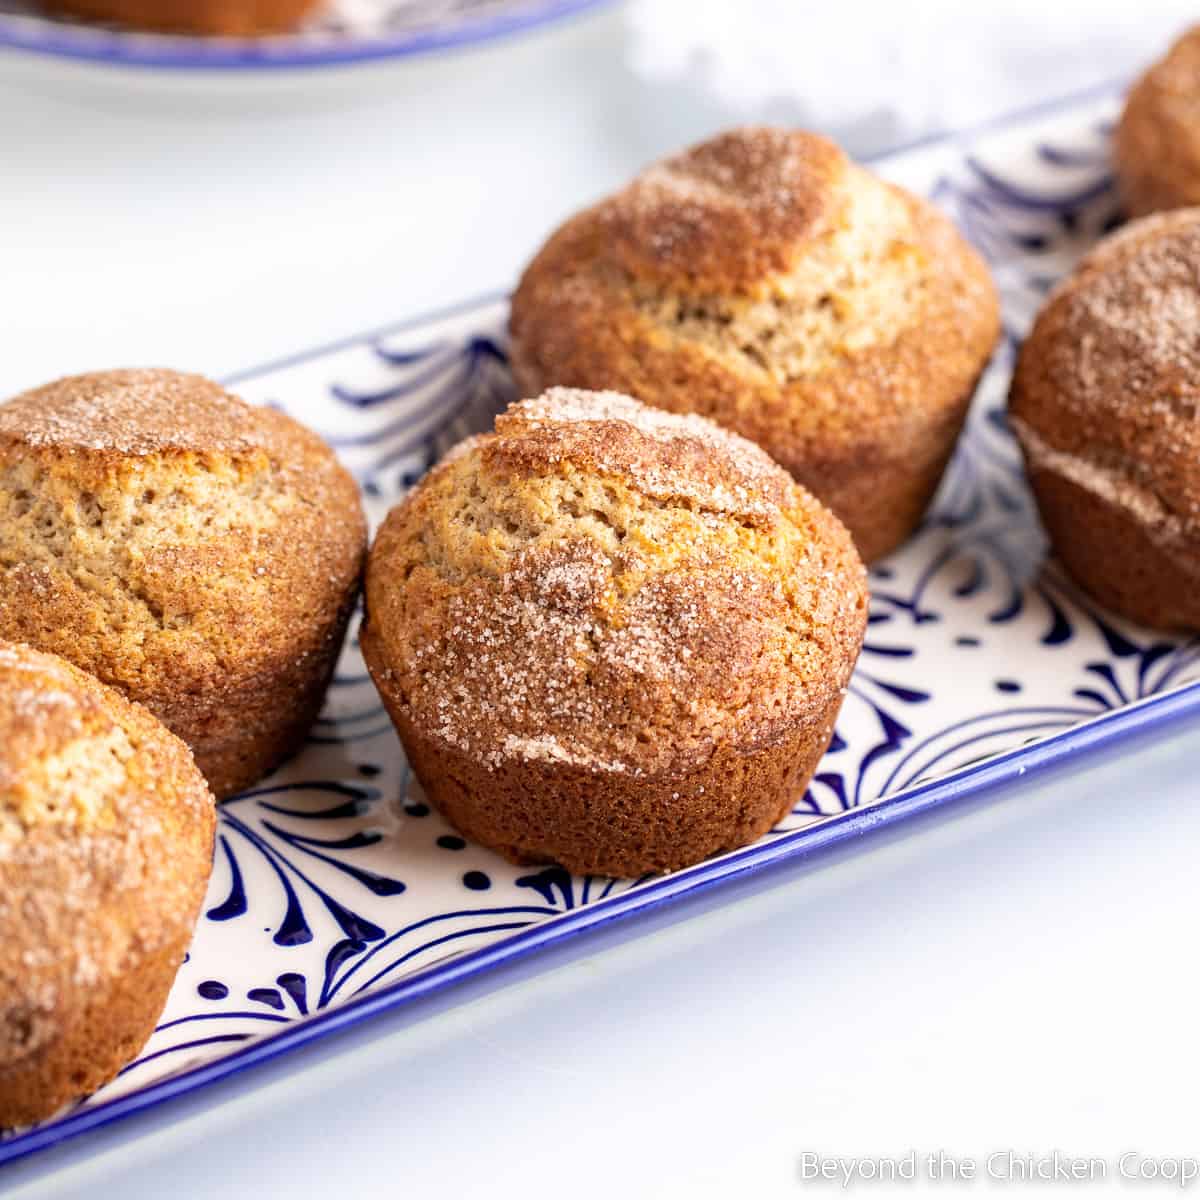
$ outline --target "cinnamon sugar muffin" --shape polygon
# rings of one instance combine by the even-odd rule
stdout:
[[[531,396],[550,384],[617,389],[660,408],[705,414],[759,444],[846,522],[864,559],[875,560],[901,542],[917,524],[942,475],[978,377],[999,335],[997,297],[984,264],[936,208],[852,164],[835,144],[814,134],[765,128],[731,131],[648,168],[626,188],[566,222],[535,257],[514,296],[511,322],[513,367],[521,394]]]
[[[319,6],[319,0],[47,0],[47,7],[65,16],[91,21],[165,33],[246,37],[288,32],[298,27],[303,19]]]
[[[1135,217],[1161,210],[1200,205],[1200,25],[1181,36],[1163,59],[1153,65],[1136,83],[1128,97],[1114,137],[1114,153],[1119,186],[1126,212]]]
[[[1200,209],[1189,209],[1140,219],[1099,244],[1047,301],[1021,351],[1010,395],[1009,420],[1023,448],[1033,489],[1057,555],[1080,584],[1108,607],[1151,626],[1200,628]]]
[[[218,798],[251,784],[298,746],[317,713],[344,634],[365,552],[365,525],[355,483],[317,436],[277,410],[250,407],[203,378],[161,370],[127,370],[72,377],[26,393],[0,406],[0,635],[60,654],[141,702],[189,744]]]
[[[758,838],[791,809],[826,749],[865,630],[866,596],[863,566],[842,524],[758,448],[702,418],[652,410],[622,395],[557,389],[509,408],[491,434],[467,440],[433,470],[387,518],[372,548],[367,571],[364,656],[419,779],[440,810],[466,835],[521,863],[557,862],[575,872],[630,876],[675,869]]]
[[[57,657],[0,641],[0,1126],[27,1124],[52,1115],[62,1105],[95,1090],[135,1056],[152,1031],[188,945],[210,872],[215,822],[214,802],[186,747],[144,709]]]

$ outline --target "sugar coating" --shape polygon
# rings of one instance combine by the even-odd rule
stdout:
[[[844,154],[828,139],[809,133],[758,126],[728,131],[647,168],[595,211],[609,239],[608,250],[633,276],[694,292],[698,280],[712,280],[720,291],[755,287],[765,276],[786,273],[809,247],[838,226],[844,215],[841,187],[848,165]]]
[[[514,316],[515,349],[521,369],[533,377],[539,357],[545,382],[563,373],[553,329],[539,330],[531,308],[545,303],[548,321],[565,300],[564,318],[599,304],[626,305],[660,336],[702,349],[736,373],[766,386],[785,387],[834,371],[847,360],[890,345],[933,310],[939,321],[942,306],[954,307],[967,333],[996,304],[973,259],[965,266],[955,258],[971,254],[927,204],[853,165],[837,146],[816,134],[765,127],[749,127],[730,131],[647,168],[626,187],[564,226],[534,263],[516,298]],[[847,413],[856,413],[860,399],[851,395]]]
[[[77,991],[137,970],[141,958],[188,935],[208,879],[215,815],[212,798],[186,747],[141,708],[54,656],[0,641],[0,1060],[10,1067],[54,1037],[80,999]]]
[[[17,437],[32,446],[139,456],[173,450],[206,450],[236,453],[267,446],[269,426],[257,418],[254,410],[204,377],[163,369],[125,369],[64,378],[19,395],[0,408],[0,436]]]
[[[767,744],[845,685],[865,619],[865,574],[843,527],[760,450],[701,417],[668,415],[616,394],[556,389],[537,399],[516,404],[496,421],[496,430],[441,463],[385,521],[372,551],[367,580],[368,628],[388,665],[383,685],[422,728],[498,770],[510,759],[556,761],[608,773],[647,774],[706,759],[718,745]]]
[[[1181,388],[1187,388],[1200,361],[1200,259],[1200,210],[1182,210],[1133,221],[1099,243],[1079,264],[1076,271],[1060,283],[1049,299],[1063,303],[1066,337],[1079,337],[1082,347],[1079,360],[1080,382],[1086,387],[1096,382],[1096,371],[1106,372],[1114,359],[1134,384],[1153,385],[1174,376]]]
[[[0,636],[58,653],[147,705],[201,754],[212,778],[232,787],[215,758],[238,740],[268,735],[283,711],[269,697],[278,680],[295,699],[309,674],[318,687],[341,633],[364,553],[365,525],[355,483],[320,439],[281,412],[250,406],[201,377],[160,370],[122,370],[72,377],[23,394],[0,406]],[[250,714],[239,705],[244,696],[272,706],[273,713]]]
[[[915,321],[923,305],[932,263],[905,197],[847,162],[840,177],[840,206],[817,235],[800,242],[780,268],[739,292],[639,287],[633,293],[636,309],[664,333],[702,345],[738,370],[762,375],[779,385],[821,374],[844,358],[892,342]]]
[[[1052,295],[1025,344],[1014,379],[1011,410],[1014,427],[1031,460],[1122,507],[1164,545],[1200,533],[1200,321],[1200,209],[1187,209],[1135,221],[1098,245]]]
[[[760,447],[702,417],[649,407],[614,391],[591,392],[561,387],[548,389],[541,397],[515,403],[495,423],[500,434],[527,429],[528,434],[547,433],[556,454],[579,454],[600,472],[627,475],[642,495],[665,500],[690,500],[704,510],[771,520],[792,482]],[[608,441],[595,435],[595,425],[614,421],[635,429],[640,436],[636,441],[619,437]]]
[[[844,520],[867,559],[883,555],[912,531],[932,495],[966,414],[971,393],[999,334],[999,302],[984,263],[934,205],[869,174],[823,137],[801,131],[754,127],[729,131],[651,166],[617,192],[571,218],[551,236],[529,265],[512,300],[510,356],[518,389],[528,397],[552,385],[616,389],[660,409],[704,414],[759,445]]]

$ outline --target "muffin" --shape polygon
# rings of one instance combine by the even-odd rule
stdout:
[[[111,1079],[139,1050],[152,1031],[187,948],[210,873],[215,823],[214,802],[186,746],[145,710],[58,657],[0,641],[0,1126],[23,1125],[42,1119]]]
[[[1166,57],[1152,66],[1136,83],[1129,95],[1114,136],[1114,154],[1119,188],[1127,215],[1137,217],[1161,210],[1200,205],[1200,25],[1189,30],[1173,45]]]
[[[391,512],[377,535],[368,563],[363,655],[426,794],[462,833],[518,863],[558,863],[574,872],[629,876],[673,870],[756,839],[785,815],[801,795],[828,742],[862,641],[866,614],[865,571],[848,535],[838,520],[754,445],[698,416],[669,414],[617,394],[553,389],[540,398],[515,404],[496,420],[495,432],[463,442]]]
[[[567,221],[532,260],[512,300],[511,355],[520,394],[533,395],[549,385],[618,389],[659,408],[704,414],[757,443],[846,522],[864,559],[873,561],[899,544],[916,526],[937,486],[964,420],[972,391],[999,334],[997,298],[983,261],[934,207],[852,164],[834,143],[810,133],[753,127],[727,133],[649,168],[623,190]]]
[[[365,524],[355,483],[319,438],[279,411],[249,406],[203,378],[162,370],[125,370],[72,377],[28,392],[0,406],[0,636],[59,654],[145,705],[190,747],[217,797],[227,796],[257,780],[298,746],[317,713],[343,638],[365,553]]]
[[[1023,449],[1033,490],[1056,554],[1076,580],[1102,604],[1143,624],[1165,628],[1200,628],[1200,217],[1198,208],[1143,218],[1097,245],[1050,297],[1021,350],[1010,396],[1009,421]]]
[[[319,7],[317,0],[47,0],[47,8],[66,17],[164,33],[248,37],[288,32],[299,26],[302,20]]]

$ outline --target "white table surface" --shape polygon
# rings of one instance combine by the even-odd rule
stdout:
[[[1195,1103],[1200,1053],[1195,1027],[1200,824],[1193,734],[1186,731],[1073,777],[1044,782],[777,877],[771,887],[616,946],[605,947],[454,1005],[389,1019],[152,1114],[8,1168],[0,1184],[18,1196],[532,1196],[793,1196],[799,1153],[875,1155],[939,1150],[980,1159],[998,1150],[1200,1155]],[[46,80],[0,57],[0,394],[75,370],[156,363],[221,374],[508,283],[553,222],[660,151],[712,129],[717,115],[701,97],[641,85],[622,68],[622,17],[613,13],[481,52],[357,73],[339,83],[246,95],[145,84],[138,95],[72,73]]]

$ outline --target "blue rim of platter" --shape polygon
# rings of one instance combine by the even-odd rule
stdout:
[[[278,35],[259,38],[192,37],[118,30],[17,13],[0,13],[0,47],[49,56],[118,66],[188,70],[253,71],[347,65],[389,58],[402,58],[460,49],[498,39],[610,4],[613,0],[528,0],[492,14],[395,34],[374,36],[348,34]]]
[[[225,1056],[0,1142],[0,1164],[10,1162],[247,1070],[376,1016],[440,993],[563,944],[582,934],[600,930],[779,866],[800,863],[811,856],[955,802],[984,798],[1003,786],[1094,759],[1104,751],[1165,731],[1189,718],[1200,717],[1199,680],[1110,711],[1034,743],[1003,752],[939,778],[920,782],[862,808],[853,808],[810,825],[564,913],[491,944],[444,961],[333,1008],[327,1008]],[[484,304],[491,296],[470,301],[238,373],[225,382],[241,381],[326,354],[335,349]],[[1113,86],[1034,106],[977,127],[922,140],[921,145],[944,144],[984,130],[1011,126],[1035,116],[1068,110],[1081,102],[1114,92]],[[890,158],[913,148],[909,147],[881,157]]]
[[[1028,779],[1138,737],[1160,732],[1188,718],[1200,716],[1200,681],[1111,712],[1030,746],[1018,748],[942,778],[919,784],[880,801],[747,848],[566,913],[477,950],[469,952],[293,1024],[224,1057],[0,1143],[0,1164],[8,1163],[234,1075],[376,1016],[422,999],[616,921],[639,915],[780,864],[797,864],[808,857],[904,819],[910,819],[951,802],[981,798],[1007,783]]]

